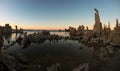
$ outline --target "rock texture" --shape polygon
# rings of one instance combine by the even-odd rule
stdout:
[[[115,27],[113,32],[111,36],[111,43],[116,46],[120,46],[120,25],[118,21],[118,19],[116,19],[116,27]]]
[[[101,36],[102,28],[102,23],[100,21],[99,13],[97,9],[93,9],[95,10],[95,23],[94,28],[94,32],[98,38],[99,37]]]

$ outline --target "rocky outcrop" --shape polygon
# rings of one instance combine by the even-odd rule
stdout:
[[[109,43],[111,39],[111,34],[112,32],[110,28],[110,23],[108,23],[108,28],[105,24],[102,32],[102,39],[104,43]]]
[[[102,30],[102,23],[100,21],[99,13],[97,9],[93,9],[95,10],[95,22],[94,29],[94,33],[96,33],[96,36],[99,37],[100,37]]]
[[[118,19],[116,19],[116,27],[115,27],[113,32],[111,36],[111,43],[115,46],[120,46],[120,25],[118,21]]]
[[[5,24],[5,26],[1,26],[0,29],[1,29],[3,34],[11,34],[12,33],[12,29],[10,25],[9,24]]]
[[[27,59],[24,55],[20,53],[13,54],[9,55],[11,54],[5,54],[7,53],[3,54],[0,56],[0,71],[20,71],[23,67],[24,69],[24,65],[27,64],[28,60]]]
[[[69,27],[70,36],[76,36],[76,28],[72,27]]]

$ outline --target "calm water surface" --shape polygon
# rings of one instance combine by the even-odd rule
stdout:
[[[22,52],[23,54],[32,60],[34,60],[30,63],[37,64],[41,64],[50,65],[56,63],[60,63],[66,65],[77,65],[81,63],[87,63],[85,62],[89,63],[92,59],[93,55],[93,51],[92,48],[86,47],[80,43],[78,42],[80,41],[74,40],[68,40],[60,39],[62,40],[58,40],[58,42],[51,41],[47,40],[45,42],[38,44],[40,43],[30,43],[32,44],[28,47],[24,48],[19,48],[21,47],[17,44],[16,44],[13,46],[7,49],[6,51],[11,53],[12,51],[12,53],[18,51]],[[67,32],[49,32],[52,34],[57,34],[61,36],[69,36],[69,33]],[[12,36],[8,39],[14,40],[21,34],[12,34]],[[34,33],[36,31],[32,32],[34,31],[28,31],[27,30],[28,34]],[[80,49],[80,47],[83,47],[83,49]]]

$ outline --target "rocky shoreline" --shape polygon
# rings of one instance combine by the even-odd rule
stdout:
[[[86,32],[85,33],[84,27],[83,25],[79,26],[77,31],[76,28],[70,27],[69,26],[70,37],[64,37],[56,35],[57,34],[51,35],[49,31],[44,31],[40,33],[39,32],[37,33],[27,35],[27,33],[25,33],[23,38],[20,36],[14,43],[7,46],[5,47],[8,47],[15,44],[16,42],[23,48],[27,48],[31,43],[42,43],[46,40],[57,42],[59,41],[57,40],[63,39],[68,40],[66,39],[78,40],[78,41],[86,46],[88,46],[88,48],[93,48],[93,59],[90,63],[86,63],[80,64],[74,68],[69,67],[65,67],[64,65],[57,63],[50,66],[47,66],[35,64],[31,64],[32,62],[33,61],[28,59],[30,58],[28,58],[21,53],[20,52],[16,52],[15,54],[2,53],[2,48],[4,41],[1,35],[0,44],[0,71],[81,71],[79,70],[86,71],[115,71],[120,70],[119,65],[120,67],[120,49],[116,47],[120,46],[120,25],[118,21],[118,19],[116,19],[116,26],[112,32],[110,28],[110,23],[107,28],[105,25],[103,29],[102,24],[100,20],[99,13],[97,9],[93,9],[95,10],[95,23],[93,31],[88,31],[88,26]],[[81,50],[84,47],[80,47]],[[17,27],[16,28],[17,30]]]
[[[87,69],[89,69],[88,64],[89,63],[80,64],[80,66],[77,66],[73,68],[74,67],[70,68],[72,67],[67,67],[63,65],[58,63],[54,64],[53,64],[50,66],[39,65],[41,64],[37,65],[39,64],[31,64],[32,60],[30,60],[21,53],[20,52],[16,52],[16,54],[11,54],[13,53],[9,54],[11,53],[7,54],[9,53],[3,53],[0,57],[0,71],[75,71],[85,69],[87,70],[85,71],[89,71]]]
[[[93,58],[92,62],[88,63],[84,63],[77,66],[69,67],[67,67],[63,65],[58,63],[50,65],[51,66],[46,66],[39,64],[33,64],[31,63],[32,61],[21,53],[19,52],[14,53],[16,54],[10,53],[3,53],[0,57],[0,71],[77,71],[81,69],[82,70],[86,69],[86,71],[119,71],[120,69],[119,67],[120,63],[119,61],[120,57],[120,51],[119,53],[118,49],[115,49],[118,50],[113,54],[105,57],[104,60],[102,60],[98,57],[100,56],[97,56],[93,57]]]

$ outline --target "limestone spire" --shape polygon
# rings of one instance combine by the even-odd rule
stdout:
[[[89,29],[87,25],[86,29],[88,32]]]
[[[94,11],[98,14],[100,13],[98,11],[95,7]]]
[[[107,27],[104,23],[104,31]]]
[[[108,28],[110,28],[110,22],[108,22]]]
[[[94,28],[94,32],[99,36],[100,36],[102,29],[102,23],[100,21],[99,13],[97,9],[96,8],[94,9],[95,13],[95,21]]]
[[[96,8],[94,9],[95,13],[95,24],[98,24],[98,21],[100,24],[100,19],[98,10]]]
[[[109,31],[111,31],[110,24],[110,22],[108,22],[108,27]]]
[[[119,26],[118,17],[116,20],[116,27],[118,27]]]

